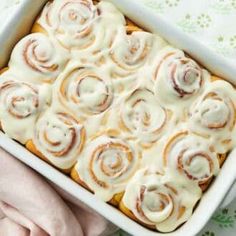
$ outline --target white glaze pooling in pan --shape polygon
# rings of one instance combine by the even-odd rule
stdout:
[[[158,233],[145,228],[125,216],[119,211],[98,199],[93,195],[75,183],[69,178],[38,158],[28,151],[22,146],[9,138],[0,131],[0,146],[43,175],[60,188],[66,191],[74,200],[79,202],[81,201],[126,231],[133,235],[142,236],[148,235],[149,236],[154,236],[163,235],[162,233]],[[234,182],[236,174],[236,150],[230,154],[219,175],[203,197],[190,220],[177,230],[172,233],[164,234],[167,235],[173,235],[177,236],[184,235],[196,235],[206,223],[229,190]],[[35,14],[40,11],[46,0],[37,1],[38,4],[35,4],[35,1],[25,0],[22,4],[17,13],[13,16],[11,21],[8,26],[9,29],[15,25],[19,27],[25,24],[28,26],[23,29],[26,33],[34,19]],[[1,48],[9,49],[3,53],[3,61],[7,61],[10,50],[9,45],[12,45],[10,38],[16,43],[21,35],[19,28],[15,28],[15,35],[11,34],[7,29],[1,36],[5,41]],[[23,17],[28,10],[34,12],[34,16],[27,17]],[[180,39],[178,34],[173,31],[172,36],[173,38]],[[126,3],[128,1],[119,1],[119,5]],[[139,8],[135,9],[133,7],[133,12],[138,12]],[[195,46],[190,43],[190,48]],[[122,8],[128,7],[129,3]],[[17,22],[21,22],[21,24],[16,24]]]

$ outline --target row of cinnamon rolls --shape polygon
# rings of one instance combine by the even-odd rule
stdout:
[[[232,85],[211,75],[181,51],[170,46],[158,36],[146,32],[140,31],[138,27],[127,25],[124,16],[111,4],[103,1],[95,4],[89,0],[54,0],[46,5],[33,27],[32,33],[21,40],[14,48],[8,67],[3,70],[0,76],[0,118],[2,130],[12,138],[22,143],[31,151],[64,172],[69,173],[73,179],[105,201],[117,206],[131,218],[149,227],[165,232],[172,231],[187,220],[191,215],[196,204],[214,176],[217,175],[226,155],[235,145],[236,94]]]

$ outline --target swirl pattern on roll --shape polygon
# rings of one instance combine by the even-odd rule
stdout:
[[[55,34],[56,37],[63,46],[69,49],[74,47],[82,49],[89,47],[94,42],[96,37],[93,33],[93,23],[98,14],[96,8],[93,4],[92,0],[63,0],[59,1],[48,2],[43,11],[41,16],[37,22],[49,33]]]
[[[0,85],[0,88],[1,104],[5,106],[7,112],[16,119],[24,119],[34,114],[38,111],[39,105],[39,92],[37,88],[30,84],[13,81],[7,81]]]
[[[185,56],[183,51],[172,48],[168,46],[160,52],[157,59],[157,63],[154,76],[156,93],[159,98],[165,105],[169,106],[173,106],[173,103],[178,102],[186,102],[191,99],[195,97],[201,90],[205,81],[207,73],[203,71],[197,63],[191,59]]]
[[[79,57],[83,62],[88,62],[94,64],[99,67],[106,65],[107,66],[108,61],[110,62],[108,55],[111,47],[116,39],[124,40],[125,35],[125,19],[124,17],[115,6],[108,2],[104,1],[100,1],[95,7],[98,15],[94,20],[92,24],[93,25],[90,34],[93,39],[90,44],[86,45],[86,41],[84,42],[82,38],[76,43],[82,45],[72,48],[72,55],[77,61]]]
[[[214,139],[214,143],[216,148],[220,148],[223,150],[217,150],[220,152],[227,152],[232,146],[232,141],[234,133],[236,115],[235,100],[235,92],[232,86],[228,83],[224,81],[216,81],[212,82],[212,86],[206,90],[206,91],[193,105],[190,110],[189,115],[189,126],[191,130],[198,134],[208,138]]]
[[[11,137],[23,143],[24,143],[33,136],[33,129],[35,124],[35,120],[46,105],[50,99],[50,95],[48,86],[39,86],[24,82],[16,81],[17,77],[11,75],[11,79],[5,79],[4,76],[1,76],[0,91],[0,117],[1,125],[4,131]],[[15,129],[16,124],[18,128]]]
[[[35,130],[35,134],[33,139],[33,143],[34,143],[38,151],[42,153],[52,164],[61,169],[68,169],[72,167],[83,148],[85,140],[85,130],[82,124],[78,120],[68,113],[64,111],[55,111],[51,108],[41,115],[36,124]]]
[[[121,123],[120,127],[126,131],[130,132],[133,136],[141,140],[142,143],[147,144],[154,143],[161,135],[164,128],[168,121],[167,112],[160,105],[155,97],[153,92],[150,90],[145,88],[141,88],[133,91],[125,100],[121,105],[120,110],[120,117]]]
[[[156,38],[152,35],[148,33],[144,32],[134,32],[130,35],[125,35],[122,37],[117,37],[112,46],[110,53],[110,57],[113,62],[115,66],[112,69],[112,74],[114,78],[117,78],[130,75],[135,72],[147,62],[149,56],[150,56],[151,52],[155,47],[159,47],[159,48],[163,47],[164,41],[160,40],[158,37]]]
[[[128,184],[122,201],[127,208],[133,213],[138,220],[147,225],[155,227],[162,232],[170,232],[186,221],[191,216],[194,206],[201,196],[201,191],[198,187],[189,185],[186,187],[181,186],[173,179],[171,179],[164,175],[146,169],[142,169],[137,171],[135,175]]]
[[[188,132],[180,132],[175,135],[169,139],[164,149],[163,155],[164,163],[170,173],[176,174],[176,176],[180,175],[184,176],[190,180],[196,182],[200,185],[205,184],[208,180],[219,172],[219,163],[217,154],[207,139],[205,139],[199,136],[188,134]]]
[[[35,33],[27,36],[20,41],[15,47],[12,53],[11,58],[9,64],[10,68],[16,71],[21,76],[23,80],[39,82],[53,82],[62,71],[68,61],[67,52],[56,44],[55,42],[51,41],[48,37],[43,34],[39,33]]]
[[[89,142],[84,151],[79,158],[76,168],[80,177],[90,189],[104,201],[110,201],[115,194],[123,192],[127,183],[129,179],[134,173],[136,170],[141,154],[129,143],[117,137],[112,136],[108,134],[101,134]]]
[[[113,91],[112,86],[109,80],[105,74],[99,72],[99,69],[92,67],[88,67],[76,67],[71,70],[63,76],[58,80],[58,91],[56,88],[56,92],[58,95],[58,99],[66,106],[78,114],[84,115],[85,114],[89,115],[93,115],[101,113],[108,109],[111,104],[113,100]]]

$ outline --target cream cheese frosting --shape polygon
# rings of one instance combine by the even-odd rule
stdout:
[[[175,176],[178,176],[179,174],[184,175],[191,180],[195,181],[199,184],[202,184],[206,182],[213,176],[218,174],[219,170],[219,162],[217,158],[217,153],[213,150],[210,142],[206,139],[183,131],[176,134],[171,137],[166,144],[163,153],[163,161],[169,172],[173,174],[176,173]]]
[[[169,111],[162,107],[155,96],[153,91],[146,86],[139,86],[130,92],[125,94],[121,99],[117,100],[114,108],[107,112],[109,114],[105,124],[107,126],[122,131],[122,136],[128,139],[136,140],[139,145],[141,144],[144,148],[148,148],[155,144],[157,140],[161,138],[163,134],[168,132],[169,127],[173,124]]]
[[[175,48],[168,46],[160,51],[156,59],[156,66],[154,72],[155,88],[156,94],[161,103],[167,107],[174,109],[176,114],[179,112],[176,109],[176,102],[178,105],[180,113],[182,113],[182,110],[190,105],[196,97],[198,95],[202,92],[208,81],[210,76],[208,72],[201,68],[196,62],[189,58],[185,56],[184,52]]]
[[[236,98],[235,90],[232,85],[222,80],[218,80],[211,83],[211,86],[207,87],[205,91],[200,98],[195,101],[191,108],[189,112],[189,119],[188,126],[190,130],[198,134],[209,138],[214,145],[216,151],[220,153],[224,153],[231,149],[235,143],[235,128],[236,106],[235,102]]]
[[[143,66],[148,60],[152,54],[162,48],[166,45],[165,41],[158,37],[146,32],[134,32],[129,35],[120,35],[123,37],[116,37],[111,47],[110,53],[110,57],[113,62],[116,66],[112,68],[112,75],[115,77],[123,77],[130,74],[137,72],[139,68]]]
[[[64,49],[54,40],[50,39],[45,35],[41,33],[33,33],[25,37],[17,43],[12,52],[11,57],[9,62],[9,66],[18,76],[20,80],[38,83],[45,82],[53,82],[57,77],[61,73],[65,67],[69,59],[69,53]]]
[[[185,186],[180,184],[167,174],[155,173],[155,171],[145,168],[137,171],[135,175],[128,184],[123,200],[125,206],[132,210],[133,214],[141,221],[148,225],[153,225],[162,232],[168,232],[174,230],[179,225],[186,221],[191,215],[196,202],[200,199],[202,193],[199,187],[189,182],[185,182]]]
[[[49,104],[51,99],[50,88],[47,84],[37,85],[31,83],[23,82],[19,81],[18,76],[8,74],[7,76],[2,76],[0,83],[0,116],[1,126],[4,131],[11,137],[24,144],[33,136],[33,130],[36,121],[41,112],[43,112],[47,108]]]
[[[62,169],[69,169],[76,161],[77,157],[81,151],[84,145],[86,134],[83,126],[78,119],[74,117],[69,113],[65,110],[61,111],[54,108],[50,108],[39,117],[34,128],[34,132],[33,141],[38,151],[42,153],[51,163]]]
[[[94,137],[88,144],[81,155],[75,168],[78,172],[80,177],[98,197],[105,201],[110,201],[115,194],[120,193],[124,191],[127,183],[136,170],[139,164],[141,157],[141,153],[138,147],[133,145],[132,143],[124,140],[113,134],[108,132],[108,134],[102,134]]]
[[[48,2],[44,8],[42,14],[39,20],[40,25],[50,34],[54,34],[61,44],[67,48],[74,47],[80,47],[85,48],[90,46],[94,40],[95,35],[91,34],[94,20],[98,15],[96,8],[91,1],[78,1],[70,0],[72,1],[64,0],[58,1]]]
[[[226,81],[218,80],[182,51],[171,46],[157,35],[141,31],[126,32],[126,23],[124,15],[112,4],[104,1],[95,4],[90,0],[55,0],[47,3],[38,19],[32,33],[22,39],[14,48],[6,71],[0,74],[0,120],[2,130],[12,138],[26,145],[32,142],[42,157],[61,170],[74,169],[82,182],[103,201],[110,201],[118,194],[124,194],[122,202],[128,210],[141,222],[163,232],[172,231],[188,219],[202,194],[203,186],[219,173],[221,163],[220,159],[236,145],[235,122],[235,88]]]
[[[67,70],[58,78],[54,85],[54,97],[58,99],[62,104],[70,109],[74,112],[79,116],[88,116],[98,114],[103,112],[108,109],[111,105],[113,101],[113,87],[109,75],[106,71],[90,65],[80,64],[82,65],[74,65]]]

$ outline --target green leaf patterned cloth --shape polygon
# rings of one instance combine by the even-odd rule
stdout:
[[[236,60],[236,0],[138,0],[141,2],[152,11],[155,12],[169,22],[179,28],[184,32],[191,35],[201,43],[212,49],[218,53],[233,60]]]
[[[230,236],[235,236],[236,234],[236,199],[231,203],[229,204],[227,208],[217,210],[208,223],[202,230],[198,235],[199,236],[223,236],[221,235]],[[114,236],[128,236],[130,235],[120,229]]]

